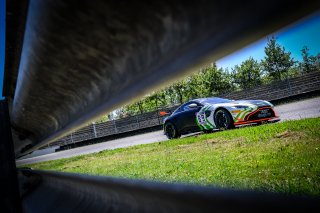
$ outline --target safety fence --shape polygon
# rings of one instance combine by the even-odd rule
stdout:
[[[87,126],[62,138],[50,145],[57,145],[61,146],[104,137],[149,128],[161,125],[163,124],[163,120],[165,116],[159,114],[160,111],[174,111],[178,106],[173,106],[160,110],[158,110],[124,118],[95,124],[94,123]],[[221,94],[220,97],[237,100],[242,99],[260,99],[272,101],[286,98],[314,91],[320,90],[320,72],[311,72],[313,73],[308,73],[301,76],[276,82],[267,85],[263,85],[251,89],[234,92],[227,94]]]
[[[165,115],[160,115],[160,111],[166,110],[167,111],[171,111],[175,110],[177,106],[173,106],[165,109],[149,112],[138,115],[128,117],[116,120],[109,121],[100,123],[93,123],[77,131],[70,134],[51,144],[51,146],[56,145],[66,145],[92,139],[106,137],[106,136],[115,135],[127,132],[158,126],[163,124],[163,122]]]
[[[274,82],[270,84],[264,85],[250,89],[219,95],[225,98],[238,100],[243,99],[260,99],[272,101],[287,98],[293,96],[315,91],[320,89],[320,73],[318,70],[317,72],[307,73],[302,75],[298,77],[288,79],[281,81]]]

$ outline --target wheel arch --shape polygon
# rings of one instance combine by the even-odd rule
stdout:
[[[228,109],[222,106],[217,107],[214,111],[213,115],[213,119],[214,123],[215,121],[214,117],[217,111],[221,109],[226,110],[224,111],[228,111],[227,112],[231,118],[232,120],[233,126],[234,124],[234,119],[232,115]]]
[[[169,123],[174,123],[170,120],[172,119],[166,119],[164,123],[163,122],[164,127],[167,123],[171,122]]]
[[[176,133],[174,137],[172,138],[179,138],[181,135],[180,130],[178,129],[176,124],[171,120],[168,120],[164,122],[163,125],[163,130],[166,135],[166,125],[169,123],[172,125],[175,130]],[[171,138],[167,137],[170,139],[173,139]]]
[[[217,107],[214,111],[214,115],[218,110],[222,109],[227,111],[231,117],[233,117],[231,113],[230,113],[228,109],[222,106]]]
[[[165,128],[166,124],[171,123],[177,130],[177,126],[175,122],[174,123],[174,119],[167,119],[163,124],[163,129],[165,132]]]

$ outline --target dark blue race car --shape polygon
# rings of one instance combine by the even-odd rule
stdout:
[[[262,100],[240,100],[236,101],[214,97],[210,98],[203,98],[192,100],[183,104],[174,111],[171,115],[164,119],[164,134],[170,139],[179,137],[184,134],[201,131],[208,132],[217,129],[230,129],[241,125],[254,124],[268,122],[276,122],[280,120],[279,116],[275,113],[274,107],[270,102]]]

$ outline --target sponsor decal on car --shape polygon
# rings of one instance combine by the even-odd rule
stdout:
[[[254,105],[250,105],[248,106],[245,107],[247,108],[243,108],[240,112],[236,113],[232,113],[232,115],[234,118],[234,122],[243,121],[247,115],[248,115],[254,111],[257,110],[258,107]]]
[[[206,130],[212,130],[216,128],[216,127],[213,120],[213,116],[209,116],[206,115],[206,112],[210,112],[210,115],[212,115],[211,114],[213,107],[212,105],[204,105],[206,106],[202,107],[200,111],[196,113],[196,121],[201,130],[205,129]]]

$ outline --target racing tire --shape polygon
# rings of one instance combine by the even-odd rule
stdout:
[[[217,128],[222,130],[225,129],[230,129],[234,128],[234,123],[232,117],[229,112],[225,109],[223,109],[221,108],[216,111],[214,115],[214,120]]]
[[[164,129],[165,134],[169,140],[170,139],[179,138],[181,135],[178,131],[176,127],[170,122],[169,122],[165,124]]]
[[[213,130],[202,130],[203,132],[207,134],[212,133],[213,133]]]

